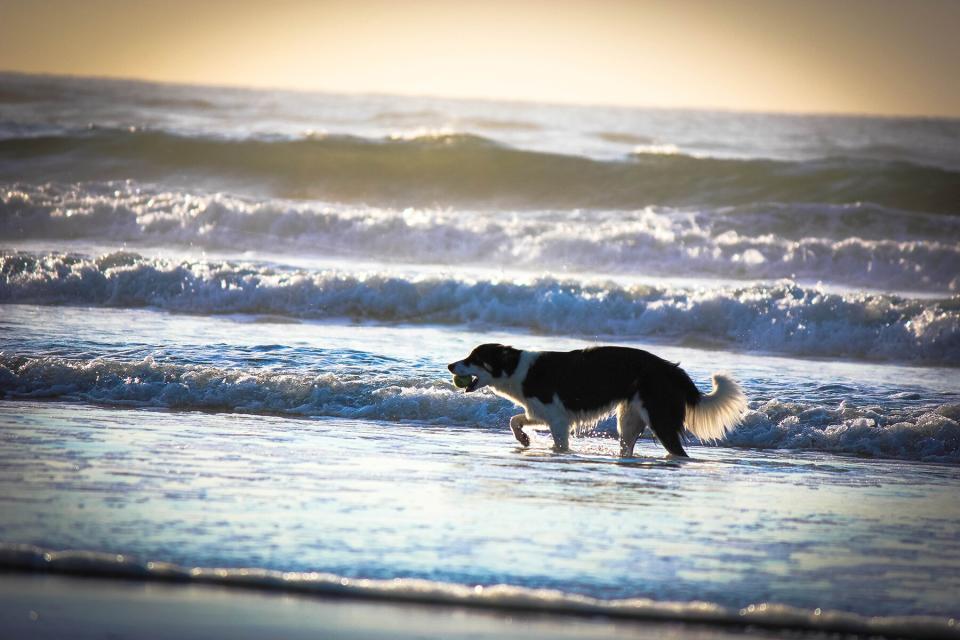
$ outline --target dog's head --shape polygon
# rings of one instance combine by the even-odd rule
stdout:
[[[465,392],[471,392],[481,388],[507,379],[516,369],[519,362],[521,351],[501,344],[484,344],[475,348],[465,359],[449,364],[448,369],[454,374],[460,376],[470,376],[474,378],[466,388]]]

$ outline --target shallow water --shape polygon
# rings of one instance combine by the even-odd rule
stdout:
[[[640,597],[674,601],[707,600],[736,609],[758,601],[787,602],[806,608],[840,609],[870,615],[954,613],[960,581],[960,544],[953,532],[960,508],[955,498],[960,474],[954,466],[840,459],[830,455],[769,453],[723,448],[692,448],[693,461],[665,460],[658,445],[643,441],[634,460],[617,460],[615,440],[595,438],[577,442],[571,455],[552,454],[544,437],[524,452],[506,431],[333,419],[300,420],[278,417],[108,409],[18,402],[1,404],[3,521],[0,538],[32,541],[49,547],[113,550],[190,566],[258,567],[291,571],[323,570],[350,578],[421,578],[454,583],[555,588],[606,599]]]
[[[157,311],[6,305],[0,323],[0,382],[9,398],[49,398],[123,406],[370,419],[503,429],[517,408],[488,392],[467,395],[452,386],[445,365],[464,356],[478,342],[499,341],[533,349],[572,349],[592,344],[576,339],[450,327],[373,323],[303,322],[249,315],[217,317],[170,314]],[[620,340],[624,344],[650,349],[682,365],[704,389],[718,362],[735,371],[751,402],[743,424],[726,439],[727,444],[745,447],[822,450],[892,458],[955,462],[960,456],[960,429],[956,424],[960,392],[952,369],[868,363],[811,361]],[[607,420],[598,431],[609,432],[614,426]],[[820,380],[811,379],[811,368],[817,369]]]

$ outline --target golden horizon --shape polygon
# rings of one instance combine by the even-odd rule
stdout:
[[[104,0],[81,6],[59,0],[37,3],[0,1],[0,68],[13,72],[102,77],[196,85],[586,105],[803,114],[960,117],[960,84],[950,78],[960,62],[960,46],[951,35],[960,24],[960,3],[871,1],[789,3],[776,0],[649,2],[572,0],[474,3],[432,0],[398,3],[371,0],[357,3],[242,0],[191,5],[183,1],[126,3]]]

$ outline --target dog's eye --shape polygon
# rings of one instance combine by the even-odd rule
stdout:
[[[492,373],[493,369],[493,367],[488,363],[483,363],[483,366],[487,371]]]

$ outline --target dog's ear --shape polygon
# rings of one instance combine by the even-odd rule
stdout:
[[[500,358],[502,371],[508,376],[513,374],[519,363],[521,352],[511,346],[505,345],[501,345],[500,352]]]

